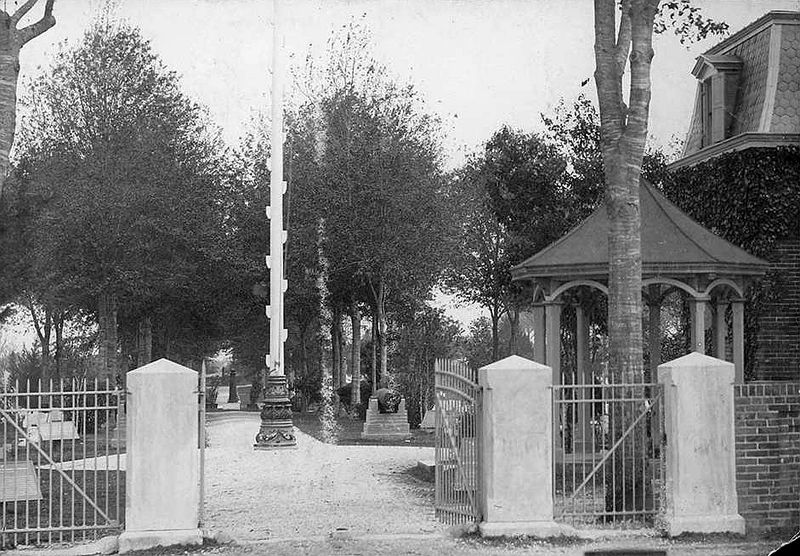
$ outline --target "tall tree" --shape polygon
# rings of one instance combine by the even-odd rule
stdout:
[[[394,291],[414,292],[424,298],[435,282],[441,269],[448,236],[449,222],[435,120],[421,112],[412,88],[400,89],[389,84],[382,96],[365,96],[357,92],[336,97],[329,105],[325,153],[323,158],[329,215],[327,219],[327,246],[348,245],[348,260],[352,261],[354,274],[366,282],[376,317],[380,370],[387,370],[387,300]]]
[[[486,184],[486,167],[484,156],[474,156],[461,168],[454,173],[453,186],[458,225],[456,229],[458,246],[451,254],[451,261],[444,273],[443,288],[446,293],[455,293],[461,300],[479,305],[488,311],[491,324],[492,361],[499,360],[499,322],[505,311],[504,300],[507,296],[510,285],[510,268],[512,263],[508,251],[508,235],[492,210]]]
[[[454,198],[458,199],[460,227],[459,246],[454,252],[453,261],[446,275],[446,288],[457,293],[462,299],[482,305],[490,312],[494,360],[499,357],[499,323],[502,316],[507,315],[511,328],[510,345],[515,349],[519,310],[526,297],[519,286],[511,282],[510,267],[545,247],[568,229],[571,200],[564,180],[567,163],[554,142],[544,137],[503,126],[486,142],[483,150],[469,160],[454,176]]]
[[[683,41],[693,30],[703,34],[725,30],[721,26],[701,17],[689,0],[678,0],[661,3],[657,0],[594,0],[595,54],[595,77],[600,113],[600,140],[605,180],[605,198],[609,224],[608,235],[609,256],[608,301],[609,366],[614,381],[630,384],[643,382],[642,287],[639,187],[647,135],[651,92],[651,63],[654,55],[653,44],[654,25],[660,32],[667,28],[664,19],[670,19],[676,32]],[[641,483],[646,480],[647,471],[636,466],[625,471],[624,458],[617,458],[613,465],[617,471],[608,474],[606,506],[609,510],[642,509],[644,505],[643,497],[632,500],[636,508],[623,508],[627,493],[643,492]],[[635,418],[633,408],[616,406],[611,410],[615,441]],[[627,101],[625,95],[623,77],[628,66],[630,70]],[[657,25],[660,4],[663,19]]]
[[[595,58],[596,65],[595,76],[600,116],[600,140],[606,186],[605,196],[609,225],[609,313],[608,317],[610,366],[616,380],[629,383],[642,381],[642,327],[641,264],[639,184],[647,136],[651,91],[651,63],[654,55],[653,34],[671,27],[683,41],[701,38],[710,33],[722,33],[727,26],[702,17],[697,7],[688,0],[594,0]],[[627,67],[630,71],[627,100],[623,78]]]
[[[40,288],[96,315],[101,331],[100,347],[108,374],[117,374],[119,334],[136,337],[140,320],[150,319],[157,339],[156,352],[186,362],[191,352],[210,348],[207,334],[224,298],[225,266],[222,238],[221,184],[227,174],[218,137],[207,125],[200,107],[181,94],[178,77],[166,69],[136,29],[111,21],[97,21],[75,47],[65,46],[55,57],[52,67],[33,83],[30,102],[31,109],[19,131],[24,141],[19,170],[20,196],[40,201],[23,224],[33,249],[25,255],[29,279]]]
[[[56,22],[53,14],[54,0],[45,0],[43,16],[37,21],[22,28],[17,28],[20,22],[40,0],[26,0],[21,3],[14,2],[18,7],[13,13],[9,13],[5,7],[0,11],[0,199],[2,199],[4,185],[9,169],[9,155],[14,142],[16,126],[17,90],[20,67],[19,58],[20,52],[26,43],[42,34],[54,26]]]
[[[653,56],[652,35],[658,0],[622,0],[619,27],[616,23],[616,0],[595,0],[595,49],[596,67],[595,76],[601,117],[601,144],[606,182],[606,203],[609,225],[609,312],[608,319],[610,366],[616,380],[627,383],[641,382],[642,354],[641,246],[640,240],[639,181],[648,127],[649,105],[651,93],[650,67]],[[623,76],[629,57],[631,70],[629,100],[626,105],[623,95]]]
[[[387,76],[386,68],[371,55],[371,35],[362,23],[354,22],[333,34],[328,45],[327,58],[320,66],[310,59],[296,85],[319,118],[318,138],[320,171],[319,203],[324,207],[319,216],[324,221],[322,243],[327,264],[327,298],[334,313],[350,312],[354,302],[369,304],[374,318],[380,368],[386,370],[388,350],[387,305],[397,292],[413,291],[424,299],[442,267],[447,213],[444,209],[445,181],[441,166],[438,121],[427,113],[412,87],[400,86]]]

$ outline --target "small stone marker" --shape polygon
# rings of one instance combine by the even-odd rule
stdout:
[[[420,425],[420,428],[426,430],[434,430],[436,425],[436,409],[431,407],[425,414]]]
[[[39,500],[43,499],[38,479],[31,461],[16,461],[14,462],[0,462],[0,502],[28,501]]]

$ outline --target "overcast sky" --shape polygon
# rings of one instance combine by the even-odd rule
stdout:
[[[594,73],[592,0],[285,0],[283,27],[289,54],[301,61],[308,50],[319,53],[333,30],[362,15],[374,37],[376,54],[399,80],[413,82],[445,124],[450,165],[459,163],[465,149],[473,150],[503,123],[530,130],[540,125],[539,113],[551,111],[560,98],[572,99],[582,90],[595,98],[594,81],[582,89],[579,84]],[[267,0],[117,0],[117,14],[142,30],[167,65],[182,75],[185,92],[206,106],[230,143],[235,143],[253,112],[269,103],[269,69],[271,60],[272,2]],[[694,58],[718,39],[683,47],[671,34],[656,38],[650,134],[661,143],[667,143],[673,135],[684,137],[696,85],[690,73]],[[57,26],[25,47],[22,57],[22,78],[33,75],[64,39],[77,41],[104,0],[56,0]],[[727,21],[733,32],[772,9],[800,9],[800,0],[714,0],[698,2],[710,16]]]
[[[594,73],[592,0],[285,0],[283,29],[289,54],[300,61],[309,50],[320,54],[333,30],[361,16],[373,33],[376,55],[401,82],[412,81],[445,124],[449,165],[456,165],[503,123],[531,131],[540,125],[540,112],[549,113],[560,98],[573,99],[583,90],[593,100],[596,96],[593,81],[581,90],[580,84]],[[208,107],[212,119],[221,127],[227,140],[234,145],[254,111],[268,108],[272,35],[272,3],[268,0],[118,0],[117,14],[140,29],[167,66],[181,74],[185,93]],[[684,137],[694,97],[695,81],[690,73],[694,58],[720,39],[713,38],[686,48],[671,34],[655,38],[650,131],[655,140],[665,145],[673,136]],[[105,0],[55,0],[56,26],[23,48],[20,71],[23,82],[45,65],[62,40],[77,41]],[[772,9],[800,10],[800,0],[697,0],[709,16],[726,21],[734,32]],[[454,310],[450,312],[466,323],[474,315]],[[13,0],[4,0],[9,8]]]

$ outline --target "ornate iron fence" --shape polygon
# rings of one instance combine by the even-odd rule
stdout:
[[[481,520],[480,481],[480,430],[481,390],[477,382],[477,373],[463,362],[439,359],[435,365],[436,436],[435,447],[435,505],[437,518],[449,525],[476,522]]]
[[[553,472],[555,519],[577,525],[650,525],[662,506],[664,478],[664,467],[662,459],[663,415],[663,389],[661,384],[633,384],[603,385],[566,385],[553,387],[554,435]]]
[[[124,415],[124,394],[107,380],[63,379],[62,380],[17,382],[0,391],[0,549],[20,545],[86,540],[121,530],[124,520],[125,474],[124,433],[115,425]]]

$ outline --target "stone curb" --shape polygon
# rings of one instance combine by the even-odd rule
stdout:
[[[113,535],[104,537],[88,543],[70,546],[56,546],[49,548],[32,547],[16,549],[4,550],[3,554],[9,556],[31,556],[35,555],[52,556],[87,556],[99,554],[108,555],[113,554],[118,552],[119,544],[119,535]]]

